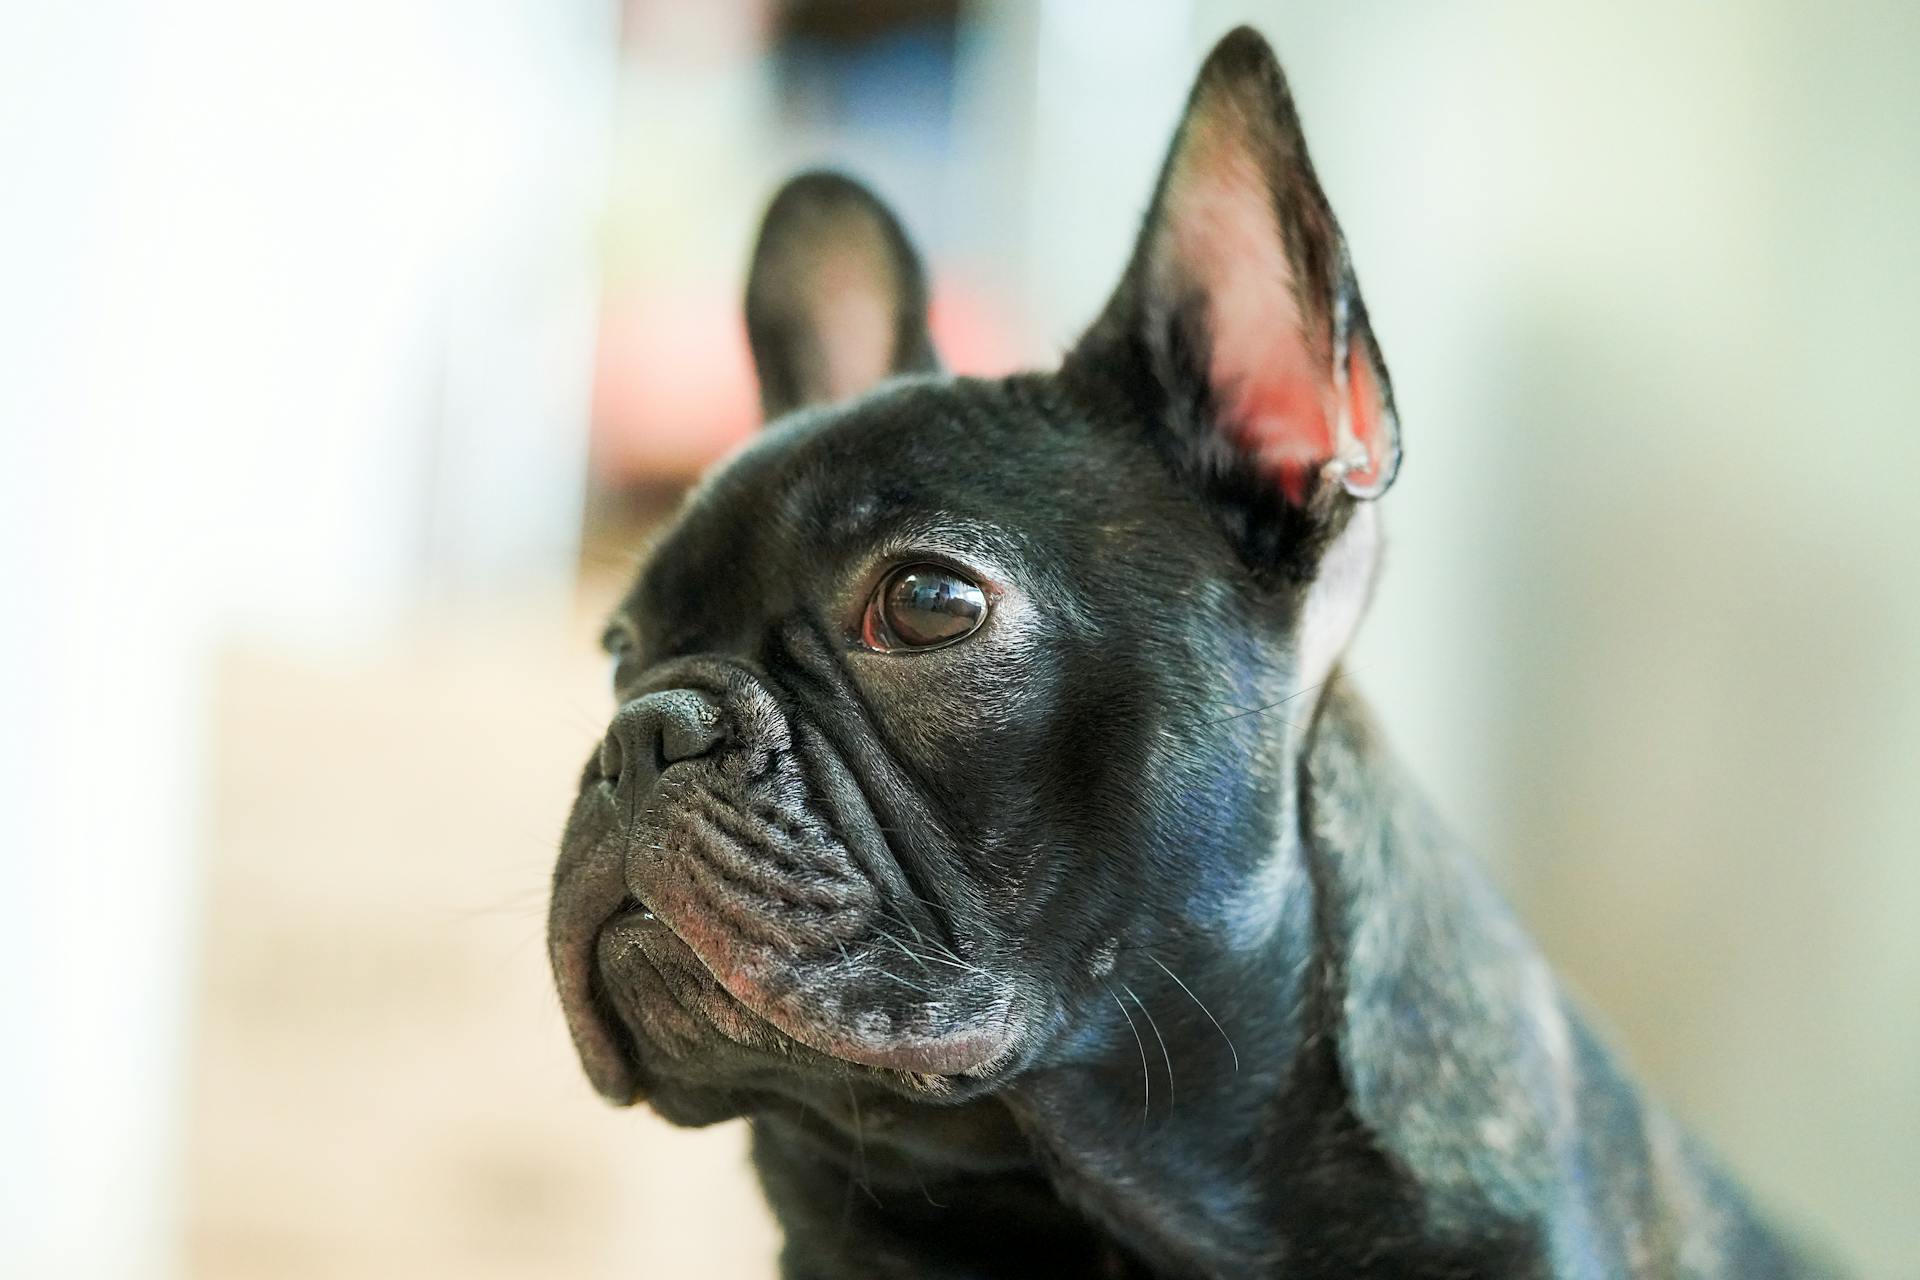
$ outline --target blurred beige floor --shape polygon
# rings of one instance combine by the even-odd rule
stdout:
[[[567,616],[545,599],[427,618],[373,653],[324,660],[235,651],[218,672],[217,743],[186,1188],[191,1275],[206,1277],[749,1277],[770,1275],[775,1236],[747,1175],[740,1127],[685,1133],[599,1103],[578,1072],[549,986],[542,937],[546,880],[578,764],[604,721],[607,693],[594,639],[613,576],[607,573]]]

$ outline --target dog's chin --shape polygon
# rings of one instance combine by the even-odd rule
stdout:
[[[955,1100],[975,1094],[1015,1057],[1022,1040],[1012,984],[997,981],[964,994],[947,984],[964,1016],[940,1020],[941,1004],[923,1000],[918,1007],[876,1001],[867,985],[841,972],[740,965],[726,933],[697,915],[670,917],[631,901],[601,928],[595,946],[593,1008],[580,1013],[601,1023],[602,1061],[586,1060],[589,1077],[605,1098],[621,1106],[648,1100],[678,1123],[707,1123],[745,1109],[737,1100],[766,1092],[787,1092],[813,1081],[863,1077],[925,1100]],[[913,981],[925,987],[929,976],[917,972]]]

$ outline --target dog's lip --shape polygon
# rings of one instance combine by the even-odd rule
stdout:
[[[632,914],[632,899],[617,880],[601,877],[576,877],[564,896],[557,892],[550,941],[550,956],[558,987],[562,1011],[579,1058],[591,1085],[605,1100],[617,1106],[630,1106],[644,1099],[636,1057],[623,1023],[609,1008],[598,983],[596,957],[598,941],[608,923]],[[611,897],[612,902],[590,902]]]
[[[1010,1020],[1002,1010],[985,1023],[942,1036],[922,1038],[883,1046],[870,1046],[854,1040],[827,1035],[801,1041],[850,1063],[922,1076],[982,1076],[1009,1057],[1016,1043]]]
[[[1005,995],[989,1016],[946,1035],[892,1039],[876,1043],[794,1013],[787,1002],[771,997],[762,986],[735,966],[719,962],[712,953],[721,949],[697,927],[683,928],[631,898],[629,906],[609,919],[598,933],[602,935],[639,929],[668,929],[730,997],[798,1044],[852,1065],[904,1073],[917,1077],[983,1075],[1009,1058],[1017,1044],[1011,994]],[[610,1100],[621,1101],[603,1088]]]

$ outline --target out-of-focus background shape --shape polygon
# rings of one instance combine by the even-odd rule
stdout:
[[[750,234],[766,195],[795,166],[846,164],[892,198],[932,259],[940,340],[965,372],[1052,361],[1114,280],[1197,59],[1233,21],[1256,21],[1281,49],[1395,375],[1409,455],[1387,508],[1389,570],[1351,669],[1450,819],[1480,845],[1549,953],[1661,1095],[1770,1200],[1872,1276],[1913,1276],[1920,1205],[1920,436],[1908,373],[1920,334],[1920,10],[1908,0],[1232,3],[1209,0],[700,0],[354,0],[303,6],[229,0],[26,2],[0,10],[0,1266],[4,1276],[769,1276],[774,1237],[746,1177],[738,1126],[690,1134],[600,1107],[579,1077],[544,974],[542,895],[573,775],[608,714],[595,622],[677,489],[754,425],[737,304]]]

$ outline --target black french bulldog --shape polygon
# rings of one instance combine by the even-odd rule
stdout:
[[[608,630],[619,710],[585,770],[555,876],[549,936],[560,995],[586,1071],[602,1095],[691,1126],[748,1116],[759,1175],[786,1234],[786,1277],[1776,1277],[1818,1273],[1620,1072],[1472,862],[1449,844],[1375,737],[1337,667],[1367,601],[1379,543],[1375,509],[1401,458],[1391,390],[1337,223],[1315,178],[1280,66],[1257,33],[1227,35],[1202,68],[1131,262],[1105,310],[1057,372],[983,381],[942,375],[928,337],[922,268],[892,215],[858,184],[825,173],[798,177],[773,201],[754,257],[746,310],[769,429],[692,493]]]

